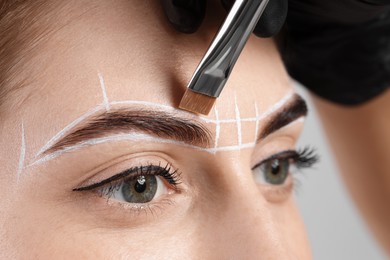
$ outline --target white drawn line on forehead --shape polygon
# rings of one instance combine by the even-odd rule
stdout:
[[[256,142],[259,134],[259,120],[257,120],[255,126],[255,135],[254,139]],[[257,102],[254,103],[255,115],[257,119],[259,116],[259,114]]]
[[[206,123],[237,123],[236,119],[218,120],[209,119],[204,117],[200,117],[190,113],[182,111],[167,105],[164,105],[146,101],[112,101],[109,106],[126,105],[139,105],[156,108],[167,111],[171,112],[173,111],[177,113],[178,112],[188,115],[192,118],[197,119]],[[45,144],[38,152],[34,158],[34,161],[53,145],[61,138],[67,133],[83,121],[84,121],[89,117],[104,109],[104,105],[101,104],[96,107],[75,120],[68,125],[60,131]],[[256,117],[244,118],[243,117],[242,122],[254,122],[258,120],[261,120],[266,117],[278,110],[285,104],[289,102],[289,100],[293,98],[295,92],[291,91],[275,104],[274,104],[263,113]]]
[[[216,148],[218,147],[220,135],[221,127],[219,120],[219,113],[217,108],[217,104],[215,104],[214,107],[215,116],[217,123],[216,121],[215,136],[215,142],[214,147]]]
[[[146,101],[134,101],[127,100],[123,101],[113,101],[109,103],[113,106],[118,105],[139,105],[156,108],[164,110],[168,112],[184,112],[188,118],[189,115],[191,119],[197,119],[206,123],[212,123],[216,124],[225,123],[236,123],[237,119],[236,118],[232,119],[212,119],[205,117],[201,116],[197,116],[191,113],[186,112],[167,105],[164,105]],[[254,122],[258,120],[262,119],[268,116],[278,110],[291,100],[294,97],[295,93],[294,91],[289,91],[284,97],[267,109],[264,113],[254,117],[241,118],[241,122]]]
[[[63,149],[47,155],[29,164],[26,168],[38,165],[56,158],[64,154],[81,149],[85,147],[111,142],[129,141],[136,142],[147,142],[163,144],[170,144],[180,146],[184,148],[188,148],[203,152],[206,152],[212,154],[216,154],[217,152],[221,152],[234,151],[252,148],[256,146],[256,142],[246,143],[239,145],[223,146],[221,147],[205,148],[181,142],[168,139],[155,137],[148,134],[136,133],[128,133],[124,134],[119,134],[113,135],[87,140],[76,145],[64,148]],[[303,122],[305,118],[303,117],[294,121],[287,125],[282,128],[286,128],[300,122]]]
[[[234,96],[235,110],[236,123],[237,131],[238,145],[241,145],[242,143],[242,132],[241,123],[242,121],[241,117],[240,112],[237,101],[237,96],[235,92]]]
[[[102,105],[98,105],[98,106],[87,112],[83,115],[73,121],[55,135],[40,149],[35,157],[35,159],[42,154],[53,145],[61,138],[65,136],[68,132],[80,123],[91,116],[95,114],[103,109]]]
[[[108,98],[106,89],[105,82],[103,75],[100,73],[98,73],[98,74],[100,85],[102,92],[103,100],[103,104],[106,110],[109,111],[110,109],[110,104]]]

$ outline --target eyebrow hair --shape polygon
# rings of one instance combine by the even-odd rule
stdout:
[[[159,138],[172,139],[191,145],[195,145],[204,148],[209,147],[213,140],[208,129],[200,123],[195,121],[176,116],[168,112],[147,110],[125,109],[118,109],[116,110],[106,111],[87,120],[87,123],[83,125],[74,131],[62,138],[42,154],[52,153],[73,145],[80,143],[85,140],[102,137],[110,133],[120,133],[132,131],[140,131]]]
[[[66,150],[70,147],[81,144],[87,140],[102,138],[110,134],[118,134],[127,133],[132,131],[139,132],[143,132],[154,137],[173,140],[195,147],[209,149],[213,149],[211,146],[214,142],[210,131],[200,122],[190,119],[184,118],[171,112],[131,108],[118,109],[101,112],[97,115],[88,117],[85,121],[68,134],[64,136],[47,149],[41,152],[42,155],[52,154]],[[295,94],[287,105],[272,113],[266,122],[256,141],[260,141],[269,135],[299,118],[307,114],[307,108],[306,103],[299,95]]]
[[[274,113],[265,125],[263,129],[259,135],[257,142],[258,142],[285,126],[293,122],[299,118],[307,115],[308,111],[307,105],[303,98],[299,94],[294,94],[292,101],[290,101],[288,105],[282,108],[282,110]]]

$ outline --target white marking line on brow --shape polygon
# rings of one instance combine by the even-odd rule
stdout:
[[[100,82],[100,86],[102,91],[103,99],[103,103],[107,111],[111,110],[110,109],[110,105],[107,94],[104,78],[102,74],[100,73],[98,73],[99,80]]]
[[[292,91],[287,93],[284,97],[267,109],[267,111],[262,115],[258,115],[255,117],[242,118],[240,122],[254,122],[260,120],[276,111],[292,98],[295,93],[296,92]],[[127,100],[123,101],[113,101],[109,103],[113,106],[116,105],[142,105],[146,106],[159,108],[171,112],[178,112],[178,110],[172,106],[164,105],[156,103],[144,101],[134,101]],[[227,123],[236,123],[237,119],[210,119],[205,117],[195,116],[194,114],[183,111],[179,111],[191,116],[191,119],[197,119],[201,120],[206,123],[212,123],[216,124]]]
[[[78,124],[90,116],[91,116],[101,110],[103,106],[99,105],[83,115],[72,122],[54,136],[42,147],[34,158],[35,160],[40,156],[48,149],[53,145],[69,131]],[[170,106],[144,101],[113,101],[109,103],[111,106],[116,105],[140,105],[152,107],[156,107],[170,112],[178,112],[178,110]],[[252,122],[260,120],[277,110],[287,102],[293,96],[294,92],[290,92],[279,101],[272,106],[262,115],[257,116],[252,118],[246,118],[242,119],[242,122]],[[182,113],[193,116],[189,119],[198,119],[203,121],[206,123],[217,123],[217,120],[210,119],[203,117],[198,117],[190,113],[179,111]],[[228,119],[226,120],[218,120],[218,123],[235,123],[237,119]]]
[[[59,156],[69,152],[81,149],[85,147],[94,145],[101,144],[108,142],[128,141],[153,142],[158,143],[171,144],[181,146],[185,148],[189,148],[209,153],[214,154],[219,151],[231,151],[254,147],[254,143],[243,144],[240,146],[229,146],[213,148],[203,148],[198,146],[187,144],[183,142],[170,140],[171,139],[158,138],[147,134],[133,133],[129,133],[127,134],[121,134],[92,139],[85,141],[73,146],[67,147],[63,149],[47,155],[35,161],[26,167],[31,167],[53,159]]]
[[[217,148],[218,146],[219,139],[220,135],[220,128],[221,128],[219,120],[219,113],[217,107],[217,105],[215,105],[214,108],[216,120],[216,125],[215,132],[216,130],[215,139],[215,143],[214,148]]]
[[[234,96],[235,106],[235,114],[236,120],[237,132],[238,146],[241,146],[242,144],[242,135],[241,122],[241,118],[239,109],[237,101],[237,97],[236,92]]]
[[[137,141],[142,142],[151,142],[176,145],[181,147],[194,149],[200,151],[206,152],[211,154],[215,154],[222,151],[232,151],[253,148],[256,144],[255,142],[251,143],[246,143],[239,145],[228,146],[209,148],[203,148],[198,146],[187,144],[183,142],[171,140],[170,139],[158,138],[147,134],[135,133],[129,133],[125,134],[120,134],[87,140],[76,145],[67,147],[63,149],[47,155],[33,162],[25,167],[30,167],[46,162],[66,153],[73,151],[78,150],[85,147],[101,144],[108,142],[131,141],[133,142]],[[284,128],[291,126],[298,122],[303,122],[305,118],[303,117],[283,127]]]
[[[151,107],[159,108],[163,110],[171,112],[173,111],[177,112],[177,109],[173,108],[172,106],[164,105],[156,103],[145,101],[137,101],[126,100],[122,101],[113,101],[109,103],[112,105],[141,105]],[[188,113],[184,111],[182,111],[185,113]]]
[[[17,175],[17,181],[19,181],[22,171],[24,167],[25,157],[26,152],[25,137],[24,124],[22,121],[21,130],[21,145],[19,161]]]
[[[214,154],[218,152],[225,151],[233,151],[246,149],[253,148],[255,145],[255,143],[245,143],[245,144],[229,146],[226,146],[214,148],[205,149],[205,151],[210,153]]]
[[[109,136],[98,138],[87,140],[76,145],[67,147],[63,149],[47,155],[36,161],[30,164],[28,167],[53,159],[65,153],[83,148],[88,146],[100,144],[108,142],[127,141],[125,140],[134,141],[144,141],[160,143],[171,144],[177,145],[198,150],[207,151],[207,149],[192,145],[187,144],[183,142],[179,142],[168,139],[154,137],[150,135],[146,134],[136,133],[129,133],[127,134],[121,134]]]
[[[255,122],[263,119],[278,110],[286,104],[295,95],[295,91],[292,91],[287,93],[284,97],[267,109],[263,114],[259,114],[254,117],[243,118],[242,117],[241,122]],[[235,123],[237,119],[226,119],[224,120],[219,120],[220,123]],[[203,118],[199,118],[206,122],[211,123],[216,120],[209,119],[204,120]]]
[[[259,132],[259,120],[256,120],[255,129],[255,142],[257,141]],[[255,102],[254,104],[255,110],[255,114],[257,119],[259,116],[259,114],[257,102]]]
[[[289,101],[290,101],[295,94],[295,93],[296,92],[292,91],[290,92],[280,100],[268,109],[265,113],[260,116],[260,120],[261,119],[268,117],[271,114],[278,110],[282,107]]]
[[[89,111],[83,115],[72,122],[59,132],[46,143],[39,151],[35,157],[35,159],[39,156],[41,155],[48,149],[56,142],[62,137],[70,130],[87,118],[91,116],[102,109],[101,105],[100,105]]]

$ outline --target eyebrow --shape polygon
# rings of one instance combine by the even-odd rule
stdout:
[[[41,154],[44,155],[56,153],[89,140],[104,137],[110,134],[118,134],[132,132],[142,132],[158,138],[173,140],[196,147],[205,148],[210,148],[214,141],[210,132],[202,123],[192,119],[187,119],[173,113],[164,111],[149,110],[136,108],[124,108],[105,111],[97,115],[88,117],[77,127],[71,132],[60,139]],[[306,103],[299,95],[294,94],[293,98],[286,106],[270,115],[270,119],[266,121],[265,125],[257,138],[257,143],[269,135],[299,118],[307,115],[307,108]]]
[[[267,122],[262,130],[259,135],[257,142],[262,140],[276,131],[300,118],[307,116],[308,111],[307,104],[301,96],[295,93],[291,101],[289,102],[287,106],[284,106],[281,110],[274,113]]]
[[[209,130],[202,124],[193,120],[186,119],[167,112],[150,110],[128,109],[118,109],[104,112],[85,120],[88,122],[61,139],[42,154],[47,154],[56,152],[90,139],[99,138],[111,133],[122,133],[131,131],[142,132],[158,138],[171,139],[191,145],[207,148],[213,141]]]

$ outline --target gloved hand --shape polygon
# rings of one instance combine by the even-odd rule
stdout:
[[[255,34],[262,37],[274,36],[280,29],[284,21],[288,4],[288,13],[285,27],[279,37],[280,50],[287,69],[291,76],[318,95],[335,102],[350,105],[359,104],[370,99],[390,87],[390,0],[270,0],[266,9],[255,30]],[[162,0],[167,16],[176,29],[183,32],[194,32],[200,25],[204,17],[207,0]],[[221,0],[224,7],[229,9],[235,0]]]
[[[166,14],[169,21],[174,27],[177,30],[184,33],[193,33],[199,28],[204,18],[206,10],[207,0],[161,0],[163,6]],[[271,37],[279,32],[283,25],[287,14],[287,0],[270,0],[254,31],[255,34],[260,37]],[[223,6],[229,11],[235,0],[221,0]]]
[[[285,27],[280,40],[280,50],[289,74],[319,96],[340,104],[351,105],[357,105],[374,97],[390,87],[390,0],[289,0],[289,9]]]

